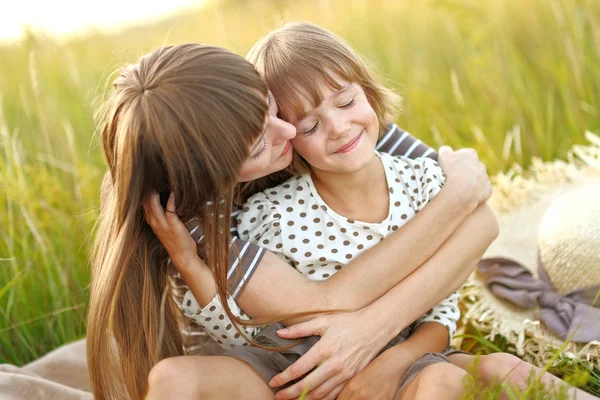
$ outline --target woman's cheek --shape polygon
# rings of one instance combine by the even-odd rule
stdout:
[[[240,173],[240,180],[245,182],[260,178],[266,175],[267,171],[268,163],[262,160],[255,160],[251,163],[246,164]]]

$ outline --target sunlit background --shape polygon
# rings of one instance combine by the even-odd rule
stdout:
[[[27,30],[33,30],[51,35],[58,39],[65,40],[92,30],[113,31],[123,30],[132,25],[143,23],[152,19],[198,7],[206,3],[206,0],[126,0],[81,1],[73,0],[56,0],[52,1],[34,0],[21,0],[4,4],[0,13],[0,41],[5,42],[15,41],[23,37]]]
[[[24,364],[59,345],[84,336],[89,274],[87,261],[98,204],[98,187],[105,168],[92,118],[118,67],[161,45],[195,41],[217,44],[243,54],[265,33],[287,21],[307,20],[320,24],[345,38],[386,77],[388,85],[404,96],[404,109],[395,122],[432,146],[475,147],[493,175],[519,165],[527,168],[534,156],[547,160],[568,157],[571,146],[586,143],[591,133],[600,134],[600,1],[596,0],[254,0],[163,0],[47,1],[19,0],[0,6],[0,363]],[[491,343],[471,332],[475,338],[466,350],[490,351],[501,342]],[[593,375],[587,389],[600,392],[600,374]]]

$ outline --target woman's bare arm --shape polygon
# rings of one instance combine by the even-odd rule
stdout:
[[[237,300],[238,305],[249,315],[255,318],[272,317],[279,315],[288,315],[301,311],[328,310],[334,309],[355,310],[370,304],[415,270],[434,254],[448,238],[465,220],[474,208],[471,202],[460,193],[458,187],[449,182],[429,204],[403,227],[372,248],[366,251],[328,279],[323,281],[310,281],[274,253],[266,252],[251,278]],[[216,287],[210,271],[195,253],[180,251],[172,260],[198,302],[203,306],[209,303],[215,295]],[[162,214],[158,219],[150,217],[148,221],[168,249],[170,241],[187,242],[186,247],[194,248],[195,244],[174,212],[163,213],[155,196],[153,204],[147,207],[147,215]],[[170,198],[166,209],[175,209],[174,199]],[[165,233],[156,228],[160,225],[172,227]]]
[[[421,263],[420,268],[401,281],[371,283],[373,270],[382,271],[379,280],[386,280],[385,265],[397,267],[403,261],[400,254],[394,254],[395,245],[392,235],[371,250],[379,250],[375,256],[370,256],[368,251],[326,281],[317,282],[309,281],[275,255],[266,256],[242,295],[238,299],[238,305],[247,313],[255,318],[265,318],[281,315],[291,315],[299,311],[338,310],[356,310],[371,304],[387,291],[377,292],[387,286],[394,287],[388,293],[396,292],[395,299],[403,311],[403,317],[397,320],[401,324],[409,324],[460,287],[473,269],[475,260],[479,258],[497,235],[498,226],[494,215],[486,205],[482,205],[475,212],[468,216],[463,224],[450,237],[433,256]],[[312,318],[308,316],[284,321],[288,325]],[[420,292],[420,288],[427,288],[427,292],[432,294],[431,299]],[[430,242],[434,239],[425,237],[422,242]],[[395,234],[410,227],[407,225]],[[386,249],[383,244],[393,244]],[[416,252],[420,250],[414,249],[408,252]],[[340,274],[339,280],[333,280]],[[422,225],[414,224],[417,228]]]
[[[434,200],[402,228],[362,255],[326,281],[314,282],[307,279],[282,260],[273,254],[266,255],[238,299],[238,303],[246,313],[256,318],[288,315],[301,311],[341,309],[358,309],[374,301],[420,266],[435,253],[480,202],[488,197],[489,180],[474,151],[470,150],[440,153],[440,162],[448,178],[446,185]],[[197,300],[204,306],[215,296],[214,284],[205,265],[196,255],[195,247],[175,213],[165,214],[155,196],[146,208],[151,218],[146,218],[171,255],[175,264]],[[193,255],[195,259],[182,255],[183,253]],[[189,246],[180,245],[187,241]]]
[[[335,309],[354,310],[359,309],[373,302],[406,277],[431,257],[457,228],[463,223],[472,210],[462,203],[450,185],[447,185],[430,204],[398,231],[389,236],[385,240],[362,254],[328,279],[323,281],[310,281],[276,255],[271,253],[266,254],[254,274],[237,300],[238,305],[248,314],[255,318],[272,317],[279,315],[289,315],[302,311],[329,310]]]

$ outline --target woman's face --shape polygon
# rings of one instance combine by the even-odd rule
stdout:
[[[293,150],[292,145],[290,140],[294,138],[296,134],[296,130],[294,126],[278,117],[278,108],[275,100],[269,91],[268,100],[269,108],[264,131],[252,146],[250,150],[250,156],[243,162],[238,181],[239,182],[246,182],[263,177],[286,168],[292,161]]]

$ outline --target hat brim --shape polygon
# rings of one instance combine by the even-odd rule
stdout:
[[[576,188],[590,184],[600,184],[600,137],[590,133],[586,135],[591,144],[587,146],[575,146],[568,156],[568,161],[543,162],[535,159],[528,171],[522,171],[518,166],[505,173],[494,177],[494,194],[489,202],[492,209],[496,212],[500,227],[500,235],[486,252],[484,258],[501,257],[513,259],[527,268],[537,277],[538,244],[537,239],[538,228],[546,210],[555,199]],[[465,312],[463,316],[463,322],[471,324],[492,339],[499,335],[503,337],[510,346],[512,351],[527,361],[538,366],[545,366],[554,359],[557,353],[564,358],[574,359],[594,367],[600,367],[600,340],[584,344],[570,342],[566,343],[555,335],[540,323],[537,310],[528,310],[517,307],[496,297],[487,289],[478,273],[474,272],[461,290],[464,300]]]

